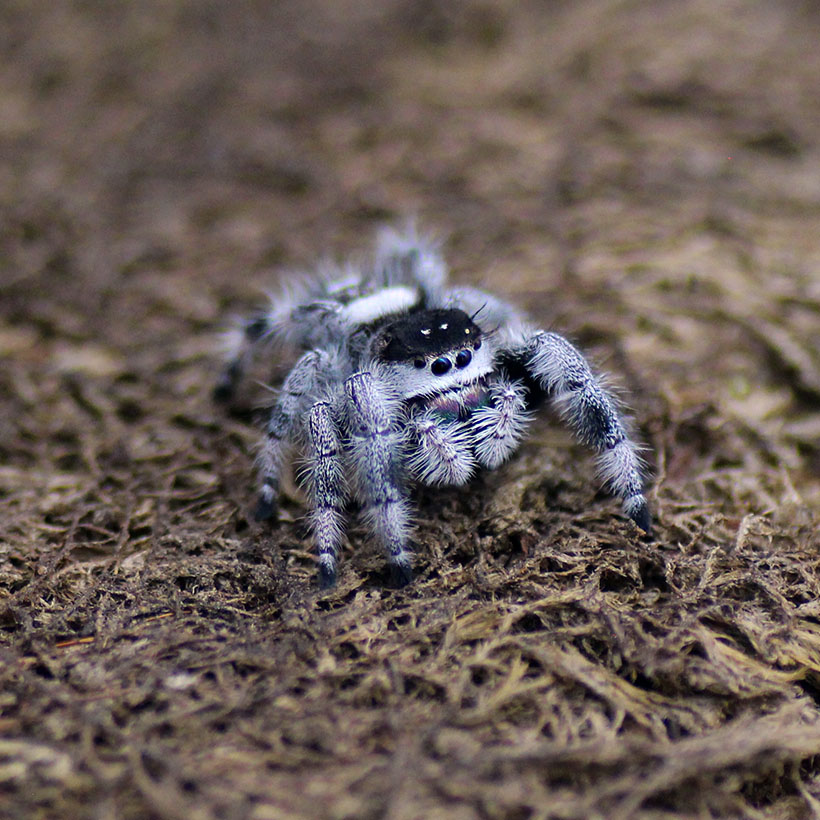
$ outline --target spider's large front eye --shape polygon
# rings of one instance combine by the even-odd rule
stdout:
[[[445,357],[439,357],[431,363],[431,370],[434,375],[443,375],[451,369],[452,365],[451,361]]]
[[[472,358],[472,353],[466,349],[459,352],[456,356],[455,361],[456,367],[460,368],[464,368],[471,362]]]

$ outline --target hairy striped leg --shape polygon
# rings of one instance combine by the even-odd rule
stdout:
[[[345,479],[342,461],[342,444],[329,402],[323,401],[314,404],[309,411],[307,422],[307,446],[309,465],[306,474],[308,492],[311,502],[310,523],[319,559],[319,582],[322,589],[334,586],[337,578],[337,562],[344,531],[344,507],[346,498]]]
[[[624,511],[644,532],[651,532],[651,517],[643,491],[643,469],[637,446],[630,440],[614,400],[595,377],[583,355],[565,338],[555,333],[536,330],[526,341],[527,368],[539,384],[555,401],[563,417],[581,441],[597,450],[598,471],[603,480],[622,501]]]
[[[248,318],[243,323],[241,327],[231,330],[225,337],[225,352],[227,360],[213,391],[213,397],[215,401],[228,402],[233,399],[236,389],[244,374],[255,347],[271,330],[268,314],[259,314]]]
[[[410,454],[408,460],[408,466],[412,474],[422,483],[428,485],[463,485],[469,480],[476,468],[476,461],[471,449],[471,439],[469,429],[461,422],[443,420],[430,411],[410,419],[408,426]]]
[[[480,464],[490,469],[494,469],[507,460],[520,443],[531,417],[526,411],[526,391],[522,384],[500,379],[491,385],[491,404],[476,410],[473,416],[473,428],[474,446],[476,457]]]
[[[254,355],[262,346],[276,344],[294,345],[303,349],[325,347],[327,341],[332,341],[332,333],[337,331],[336,315],[341,305],[333,299],[320,293],[320,282],[307,279],[293,282],[272,297],[267,310],[255,313],[224,336],[224,353],[226,362],[213,392],[214,399],[221,402],[230,402]]]
[[[403,433],[398,430],[397,417],[399,402],[391,393],[388,387],[370,372],[359,372],[348,378],[344,384],[344,407],[347,430],[350,438],[350,463],[358,495],[362,500],[365,520],[386,551],[394,581],[401,586],[412,581],[411,561],[407,545],[410,528],[409,506],[403,485],[401,464]]]
[[[255,516],[258,521],[276,518],[280,476],[286,450],[303,422],[303,416],[319,391],[326,370],[331,366],[329,354],[322,351],[309,351],[302,355],[285,380],[271,409],[264,440],[258,460],[261,482]]]

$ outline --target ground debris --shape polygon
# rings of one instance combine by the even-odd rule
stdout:
[[[820,816],[820,312],[817,246],[820,17],[806,4],[756,4],[743,12],[705,0],[640,4],[587,0],[571,4],[443,2],[221,4],[151,0],[114,9],[98,3],[31,4],[9,0],[0,9],[0,224],[0,810],[4,818],[247,820],[378,818],[632,820],[733,817],[800,820]],[[326,253],[347,258],[378,225],[414,215],[443,239],[456,281],[486,286],[530,309],[535,321],[570,335],[618,378],[649,463],[656,537],[646,540],[590,480],[594,461],[547,412],[512,462],[461,491],[420,492],[415,584],[396,591],[353,516],[337,589],[320,596],[297,482],[285,486],[280,524],[263,528],[252,521],[253,461],[266,390],[251,381],[244,405],[227,414],[211,405],[220,329],[279,283],[280,271],[312,265]],[[262,382],[283,367],[270,361],[254,375]]]

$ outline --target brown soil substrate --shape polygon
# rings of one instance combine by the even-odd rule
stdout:
[[[0,6],[0,719],[0,814],[5,818],[139,819],[420,818],[807,818],[820,816],[820,242],[820,13],[811,2],[446,0],[199,1],[6,0]],[[391,590],[382,557],[357,523],[350,529],[337,590],[319,595],[300,493],[290,486],[276,527],[253,524],[253,462],[263,390],[249,384],[243,412],[225,413],[211,405],[219,327],[258,303],[286,271],[364,250],[376,227],[411,215],[441,236],[457,282],[481,284],[525,306],[538,323],[565,332],[619,380],[651,462],[655,540],[644,539],[592,479],[593,459],[547,414],[512,462],[463,490],[420,494],[415,584]]]

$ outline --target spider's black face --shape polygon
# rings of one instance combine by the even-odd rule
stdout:
[[[481,330],[464,311],[457,309],[430,309],[408,314],[384,327],[379,335],[377,346],[379,360],[392,363],[421,362],[423,367],[426,359],[461,348],[465,359],[469,350],[480,348]]]

